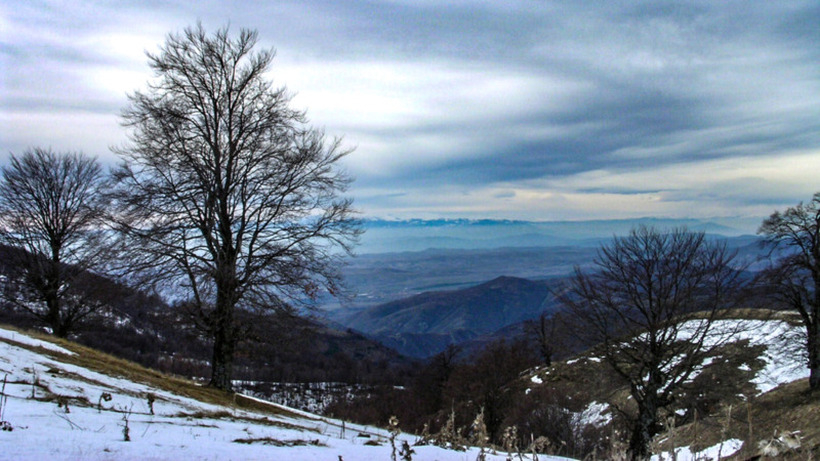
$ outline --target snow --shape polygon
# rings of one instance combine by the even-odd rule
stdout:
[[[28,346],[37,347],[41,347],[48,350],[69,355],[73,355],[74,353],[64,348],[49,342],[39,340],[12,330],[0,329],[0,339],[14,341]]]
[[[768,346],[765,354],[761,357],[765,363],[764,369],[760,370],[752,381],[757,386],[759,394],[767,392],[780,385],[808,377],[810,373],[802,353],[795,353],[795,346],[800,347],[805,345],[805,330],[801,328],[792,326],[783,321],[759,321],[748,321],[748,327],[741,332],[741,337],[750,340],[752,344],[762,344]]]
[[[265,459],[299,460],[303,459],[360,460],[389,459],[392,451],[386,430],[352,424],[281,406],[282,414],[276,415],[205,403],[146,385],[82,368],[62,361],[74,353],[63,347],[17,332],[0,328],[0,375],[6,381],[0,417],[11,425],[13,431],[0,431],[3,459],[173,460],[178,459],[218,460]],[[715,329],[739,330],[733,341],[748,339],[752,345],[765,345],[764,366],[752,380],[761,394],[779,385],[809,376],[804,359],[782,343],[800,344],[799,329],[782,321],[742,320],[724,320],[715,323]],[[414,460],[475,460],[479,449],[461,452],[430,446],[414,446]],[[599,426],[607,423],[611,417],[607,403],[592,402],[577,416],[579,423]],[[727,456],[740,448],[741,442],[733,439],[696,453],[700,457]],[[696,459],[687,446],[676,450],[677,460]],[[400,433],[397,444],[407,440],[412,446],[416,437]],[[148,404],[148,394],[154,395],[153,415]],[[123,431],[127,425],[131,442],[124,441]],[[502,460],[506,455],[488,455],[487,459]],[[533,375],[531,382],[541,384],[542,378]],[[539,456],[543,461],[563,458]],[[369,446],[367,442],[377,442],[380,446]],[[101,399],[106,394],[112,395],[110,400]]]
[[[787,322],[779,320],[718,320],[714,322],[704,341],[704,347],[711,347],[717,344],[748,340],[751,346],[761,345],[766,347],[765,353],[760,357],[764,362],[764,366],[751,381],[758,388],[758,395],[765,393],[780,385],[808,377],[809,371],[799,349],[805,342],[805,333],[802,328],[793,326]],[[698,328],[702,328],[702,320],[684,322],[678,330],[678,340],[684,340],[690,338]],[[704,368],[712,363],[713,358],[707,358],[689,378],[693,379]]]
[[[583,359],[587,360],[588,361],[596,363],[600,363],[602,359],[600,357],[596,357],[592,356],[594,357],[585,357],[573,359],[566,362],[567,365],[571,365]]]
[[[180,459],[217,460],[275,459],[282,460],[356,460],[389,459],[392,451],[386,430],[347,423],[280,406],[282,414],[271,414],[200,402],[191,398],[62,362],[59,355],[51,356],[36,347],[64,354],[71,353],[65,349],[0,327],[0,373],[6,380],[0,416],[12,426],[13,431],[0,431],[0,443],[3,459],[98,460],[176,460]],[[475,448],[459,452],[432,446],[414,446],[413,460],[467,461],[477,459],[479,451]],[[399,434],[397,445],[406,440],[412,445],[417,438],[408,434]],[[149,393],[155,397],[152,415],[148,401]],[[503,460],[505,455],[488,455],[487,460]],[[566,458],[539,456],[540,460],[557,460]],[[124,441],[124,430],[127,426],[130,441]],[[380,446],[368,446],[366,442],[377,442]],[[111,400],[101,399],[109,393]]]
[[[669,460],[684,461],[700,461],[721,459],[732,455],[741,449],[744,441],[737,439],[730,439],[698,452],[691,452],[688,446],[684,447],[675,448],[674,458],[670,452],[665,452],[651,457],[651,461],[665,461]]]
[[[543,381],[539,376],[535,375],[534,374],[531,378],[531,382],[535,383],[536,384],[542,384],[543,382]]]
[[[573,415],[573,422],[578,426],[582,426],[591,425],[595,427],[601,427],[607,424],[611,421],[612,417],[611,413],[606,413],[609,409],[609,404],[593,401],[582,411]]]
[[[802,328],[793,326],[787,322],[780,320],[721,320],[715,322],[713,328],[717,333],[727,331],[732,333],[732,342],[747,340],[751,346],[762,345],[766,347],[766,352],[760,357],[764,362],[764,366],[751,381],[758,388],[758,395],[765,393],[780,385],[808,377],[810,372],[800,352],[800,348],[805,344],[805,332]],[[746,370],[751,369],[744,363],[740,368]]]

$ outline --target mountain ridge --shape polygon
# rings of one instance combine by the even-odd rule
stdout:
[[[703,231],[709,234],[731,237],[753,234],[762,219],[754,218],[664,218],[645,217],[625,219],[565,221],[536,221],[493,219],[416,219],[394,220],[379,218],[367,218],[360,221],[366,232],[362,237],[359,252],[364,254],[409,251],[420,251],[428,249],[483,249],[507,247],[582,245],[599,245],[602,241],[611,239],[613,235],[626,235],[632,228],[643,225],[662,228],[685,227],[695,231]]]
[[[500,328],[536,317],[545,310],[551,309],[554,304],[551,285],[548,281],[536,281],[518,277],[500,276],[487,282],[467,288],[448,291],[432,291],[389,302],[356,312],[348,317],[334,319],[350,328],[359,331],[396,349],[402,354],[417,357],[432,355],[454,343],[468,340],[481,335],[490,333]]]

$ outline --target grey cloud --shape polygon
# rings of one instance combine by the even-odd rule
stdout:
[[[50,11],[28,7],[19,17],[67,38],[64,42],[43,39],[24,43],[5,38],[0,46],[3,62],[18,63],[25,68],[4,78],[6,86],[16,86],[30,74],[47,76],[43,84],[53,89],[62,66],[120,65],[119,58],[75,45],[73,35],[100,29],[133,28],[154,18],[183,28],[201,18],[209,29],[222,26],[259,28],[263,43],[277,48],[291,60],[362,63],[446,63],[449,69],[464,69],[472,81],[508,73],[542,83],[520,107],[478,107],[473,102],[441,97],[449,106],[437,107],[438,94],[408,94],[400,96],[425,103],[419,115],[388,127],[354,125],[343,119],[321,121],[351,138],[367,138],[384,147],[383,158],[420,159],[402,163],[396,174],[355,171],[357,188],[383,191],[363,199],[373,204],[447,186],[475,187],[574,175],[596,170],[641,170],[679,163],[736,157],[778,156],[791,151],[818,149],[820,142],[820,6],[815,3],[693,1],[669,3],[650,1],[612,2],[542,1],[499,2],[345,2],[312,0],[273,2],[128,3],[114,8],[109,2],[65,4]],[[115,117],[126,98],[105,100],[87,97],[51,100],[51,94],[18,94],[4,88],[0,101],[3,110],[109,112]],[[740,200],[759,191],[751,180],[731,185],[717,185],[709,192],[724,200]],[[412,139],[456,140],[429,159]],[[665,190],[667,200],[714,200],[697,192]],[[638,184],[608,191],[628,195],[647,191]],[[558,99],[550,87],[558,82],[574,89]],[[767,190],[755,201],[782,200],[781,194]],[[455,88],[424,87],[426,91],[449,95]],[[591,193],[605,191],[593,185],[578,192]],[[283,82],[298,93],[301,81]],[[159,43],[145,43],[143,49],[153,50]],[[388,191],[403,190],[401,197]]]
[[[808,46],[808,50],[795,50],[788,40],[793,36],[770,32],[781,20],[788,22],[799,16],[803,25],[810,22],[809,16],[820,22],[815,10],[806,15],[788,11],[784,19],[768,10],[755,12],[743,7],[715,12],[700,6],[684,10],[677,8],[632,8],[620,14],[633,18],[631,28],[640,28],[643,20],[661,17],[669,21],[686,20],[684,39],[669,50],[658,44],[661,53],[679,53],[679,57],[660,54],[654,57],[669,60],[673,65],[661,63],[648,69],[624,63],[622,69],[595,56],[578,55],[568,62],[566,52],[556,61],[546,58],[542,65],[545,72],[562,71],[591,82],[591,90],[558,113],[547,113],[529,123],[558,125],[583,121],[599,126],[576,138],[548,139],[541,142],[519,142],[515,139],[505,139],[508,148],[485,152],[472,158],[460,158],[439,166],[428,172],[444,181],[478,182],[519,180],[552,175],[570,174],[600,168],[635,168],[698,159],[709,159],[740,155],[772,155],[783,149],[813,148],[820,144],[820,112],[815,106],[795,107],[781,110],[775,105],[798,106],[803,98],[820,102],[817,92],[791,95],[791,100],[753,102],[748,97],[765,98],[772,84],[785,87],[806,82],[791,82],[788,78],[798,75],[778,66],[805,67],[807,58],[817,53],[819,41],[807,42],[803,36],[797,43]],[[737,79],[735,63],[757,59],[761,68],[748,68],[744,84],[755,91],[750,94],[738,88],[721,88],[721,79]],[[807,89],[818,89],[818,72],[815,65],[802,75],[812,80]],[[734,13],[738,15],[723,29],[717,28],[723,24],[707,16],[715,13],[724,20]],[[760,48],[764,53],[771,49],[789,52],[790,56],[757,56]],[[604,37],[586,39],[606,50],[609,46]],[[629,150],[641,151],[646,149],[653,151],[653,155],[629,157]],[[759,31],[748,29],[762,22],[775,22]],[[691,136],[689,151],[681,147],[681,141]],[[580,48],[581,52],[589,51],[587,45]]]

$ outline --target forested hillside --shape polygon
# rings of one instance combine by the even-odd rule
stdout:
[[[545,312],[552,312],[556,306],[556,301],[550,290],[551,283],[512,277],[501,277],[473,287],[458,290],[424,293],[357,312],[346,318],[336,317],[337,321],[353,329],[366,333],[370,336],[406,355],[423,358],[431,356],[444,350],[447,346],[471,340],[481,335],[494,332],[506,326],[533,319]]]
[[[400,382],[411,362],[392,350],[351,331],[336,330],[308,317],[268,315],[256,318],[254,335],[241,344],[238,353],[236,379],[293,382],[329,382],[362,383]],[[209,353],[208,342],[194,326],[183,309],[167,303],[157,296],[150,296],[101,276],[88,274],[94,293],[107,307],[87,319],[71,338],[81,343],[157,370],[188,377],[205,378],[208,374]],[[5,301],[0,313],[0,322],[28,328],[39,328],[39,324],[25,311]],[[0,246],[0,261],[6,262],[0,269],[9,271],[7,253],[18,250]],[[14,282],[7,275],[3,280],[3,290],[14,291]]]

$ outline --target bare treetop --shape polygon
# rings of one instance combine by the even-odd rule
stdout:
[[[144,92],[135,92],[123,114],[124,124],[131,129],[131,143],[118,151],[125,162],[115,175],[119,185],[114,195],[120,212],[119,228],[129,237],[130,247],[140,249],[129,258],[129,270],[157,286],[185,290],[181,297],[198,313],[202,326],[212,334],[230,332],[227,343],[235,343],[233,308],[286,308],[289,304],[318,296],[322,288],[335,294],[338,290],[340,257],[350,252],[359,232],[352,215],[351,200],[342,197],[350,181],[337,162],[351,151],[342,148],[340,139],[326,140],[323,132],[308,126],[303,112],[289,108],[290,99],[284,88],[274,89],[265,76],[274,58],[271,50],[254,51],[257,34],[243,29],[234,39],[226,27],[209,36],[200,25],[169,37],[159,53],[148,57],[157,77]]]
[[[55,153],[50,150],[35,148],[19,156],[11,155],[9,165],[3,168],[0,184],[0,241],[21,251],[9,252],[11,270],[19,291],[6,291],[7,299],[19,307],[28,311],[52,329],[57,336],[67,336],[86,317],[102,307],[90,287],[80,288],[89,270],[98,269],[104,260],[108,249],[103,243],[105,236],[102,228],[106,205],[102,192],[104,180],[102,169],[95,159],[76,153]]]
[[[630,451],[633,460],[647,457],[649,441],[660,431],[659,411],[673,403],[677,394],[708,355],[731,338],[734,331],[714,328],[714,321],[724,309],[738,305],[744,285],[739,268],[734,267],[734,253],[727,251],[725,244],[707,241],[704,234],[681,229],[664,232],[640,226],[625,237],[616,237],[611,244],[602,247],[590,274],[578,270],[561,300],[578,323],[578,335],[593,344],[599,344],[606,363],[628,384],[637,409],[623,412],[631,428]]]
[[[820,390],[820,192],[817,192],[809,203],[800,203],[796,206],[787,208],[784,212],[776,211],[763,222],[758,232],[764,236],[769,243],[789,248],[763,273],[764,278],[775,288],[776,295],[790,307],[799,313],[807,334],[806,349],[810,373],[809,384],[811,389],[815,391]]]

